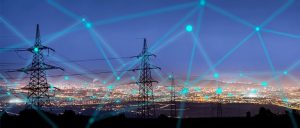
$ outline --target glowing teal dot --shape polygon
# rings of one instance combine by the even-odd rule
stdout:
[[[12,94],[9,92],[7,92],[7,95],[10,96]]]
[[[86,27],[88,28],[91,28],[92,26],[92,24],[90,23],[86,23]]]
[[[288,98],[285,97],[281,100],[285,103],[288,103]]]
[[[84,22],[87,20],[84,18],[82,18],[81,21]]]
[[[108,82],[104,80],[103,79],[102,83],[105,84]]]
[[[260,31],[260,27],[256,27],[255,29],[257,32]]]
[[[118,77],[116,77],[116,80],[119,81],[121,79],[118,75]]]
[[[172,90],[173,88],[174,87],[170,86],[169,85],[168,90]]]
[[[34,50],[34,52],[38,52],[39,50],[39,48],[35,47]]]
[[[192,25],[187,25],[186,28],[187,33],[188,32],[192,32],[193,28]]]
[[[284,71],[283,74],[286,75],[288,74],[288,71]]]
[[[107,87],[109,89],[107,90],[112,90],[113,88],[113,86],[111,85]]]
[[[216,90],[216,94],[219,94],[217,95],[222,94],[223,90],[221,87],[218,87]]]
[[[265,82],[261,82],[261,86],[265,87],[268,86],[268,82],[263,81]]]
[[[53,92],[54,90],[54,86],[52,85],[50,85],[50,92]]]
[[[228,93],[228,97],[232,97],[234,95],[232,93]]]
[[[185,87],[185,88],[182,89],[180,93],[183,95],[186,95],[189,91],[189,89]]]
[[[214,78],[219,78],[219,74],[218,73],[214,73],[213,77],[214,75]]]
[[[207,3],[206,2],[205,0],[200,0],[200,5],[203,6]]]
[[[70,77],[66,76],[65,75],[64,80],[69,80],[69,78]]]
[[[250,93],[255,94],[257,93],[257,89],[251,89]]]

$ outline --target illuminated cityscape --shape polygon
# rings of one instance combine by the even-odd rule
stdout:
[[[240,103],[246,103],[268,105],[268,104],[300,110],[300,87],[294,86],[290,86],[283,88],[285,93],[286,99],[282,99],[281,89],[268,85],[269,87],[262,86],[261,83],[242,83],[234,82],[228,83],[212,80],[206,80],[197,85],[189,86],[185,86],[184,83],[175,87],[177,97],[175,101],[180,102],[205,103],[215,103],[219,102],[219,98],[221,98],[221,104]],[[91,105],[108,104],[109,107],[100,109],[103,111],[118,110],[131,103],[138,100],[138,85],[134,84],[128,84],[113,86],[107,83],[97,82],[92,83],[84,82],[81,84],[67,80],[58,84],[54,84],[62,90],[56,93],[56,97],[51,101],[51,105],[59,107],[72,106],[80,106],[84,107]],[[168,104],[170,97],[169,93],[170,87],[168,84],[164,85],[159,85],[154,87],[155,97],[155,102],[158,104]],[[15,104],[24,105],[24,99],[18,95],[9,99],[0,101],[3,106],[9,106],[9,104]],[[25,92],[17,87],[22,87],[22,85],[15,85],[16,87],[8,87],[4,84],[0,87],[7,89],[8,95],[23,93]],[[219,89],[216,85],[216,83],[220,84]],[[216,96],[220,93],[220,97]]]

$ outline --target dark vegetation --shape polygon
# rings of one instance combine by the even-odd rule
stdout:
[[[297,128],[297,124],[299,125],[300,121],[300,117],[295,110],[291,111],[286,111],[286,114],[277,115],[273,113],[269,110],[264,108],[260,108],[259,114],[251,117],[251,113],[249,112],[245,114],[245,117],[211,118],[189,118],[181,119],[173,118],[169,118],[165,115],[161,115],[154,119],[145,119],[127,118],[124,114],[99,116],[93,121],[90,120],[90,116],[77,115],[74,111],[70,110],[66,110],[63,114],[59,115],[54,114],[47,112],[41,112],[55,124],[53,125],[43,118],[44,117],[35,110],[31,109],[27,109],[20,112],[18,116],[5,113],[1,116],[1,120],[0,125],[1,128],[49,128],[55,126],[59,128],[85,128],[90,121],[91,123],[90,127],[95,128],[160,128],[158,127],[167,128],[176,128],[177,124],[181,124],[181,128]]]

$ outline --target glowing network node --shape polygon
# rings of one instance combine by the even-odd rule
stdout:
[[[54,90],[54,86],[52,85],[50,85],[50,92],[53,92]]]
[[[251,89],[251,93],[257,93],[257,90],[255,89]]]
[[[228,93],[228,97],[232,97],[234,95],[232,93]]]
[[[205,6],[206,2],[206,0],[200,0],[200,4],[201,6]]]
[[[255,94],[257,93],[257,89],[251,89],[250,93]]]
[[[213,77],[214,75],[214,78],[219,78],[219,74],[218,73],[214,73]]]
[[[39,50],[39,48],[35,47],[34,50],[34,52],[38,52]]]
[[[268,82],[263,81],[265,82],[261,82],[261,86],[265,87],[268,86]]]
[[[84,18],[82,18],[81,21],[84,22],[87,20]]]
[[[186,28],[187,33],[188,32],[192,32],[193,28],[192,25],[187,25]]]
[[[111,85],[106,87],[109,89],[107,90],[112,90],[113,88],[113,86]]]
[[[259,27],[255,27],[255,29],[257,32],[260,31],[261,28]]]
[[[222,94],[223,90],[221,87],[218,87],[216,90],[216,94],[219,94],[217,95]]]
[[[69,80],[69,78],[70,77],[66,76],[65,75],[64,80]]]
[[[185,87],[185,88],[182,89],[180,93],[183,95],[186,95],[189,91],[189,89]]]
[[[286,75],[288,74],[288,71],[284,71],[283,74]]]
[[[288,98],[285,97],[281,100],[285,103],[288,103]]]
[[[92,26],[92,24],[90,23],[86,23],[86,27],[88,28],[91,28]]]
[[[7,95],[10,96],[12,94],[9,92],[7,92]]]
[[[121,79],[118,75],[116,78],[117,82],[118,81]]]

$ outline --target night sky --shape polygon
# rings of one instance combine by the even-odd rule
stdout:
[[[49,74],[59,74],[82,73],[93,71],[107,71],[116,70],[125,63],[136,59],[126,59],[110,60],[109,64],[105,61],[97,61],[74,63],[62,63],[63,61],[72,60],[103,58],[129,57],[138,55],[142,49],[143,38],[147,38],[149,48],[158,56],[152,59],[153,64],[159,66],[163,69],[157,72],[164,76],[172,72],[179,77],[206,75],[216,72],[220,73],[221,79],[225,74],[254,73],[266,73],[270,76],[275,72],[282,72],[298,62],[300,53],[300,0],[207,0],[203,5],[197,0],[71,0],[0,0],[0,48],[26,48],[32,46],[34,42],[36,24],[40,25],[42,40],[43,44],[55,49],[56,53],[45,54],[45,62],[66,68],[66,72],[49,72]],[[31,60],[31,54],[26,52],[15,52],[2,50],[0,54],[0,63],[17,63],[8,65],[0,65],[1,73],[8,69],[15,69],[23,67]],[[231,50],[252,33],[250,37],[234,51]],[[288,73],[295,74],[300,70],[296,67]],[[193,27],[192,32],[186,31],[187,24]],[[229,53],[233,53],[224,58],[222,57]],[[256,27],[262,25],[257,32]],[[103,78],[109,74],[102,74]],[[137,74],[131,72],[127,75]]]

